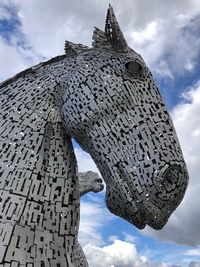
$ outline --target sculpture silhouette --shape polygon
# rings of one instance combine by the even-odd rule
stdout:
[[[65,48],[66,54],[55,58],[23,71],[0,85],[0,95],[1,103],[0,114],[1,118],[0,137],[1,156],[0,173],[0,266],[75,266],[87,264],[78,259],[74,260],[73,251],[75,247],[79,223],[79,196],[77,165],[71,141],[72,136],[76,139],[80,146],[92,156],[106,184],[106,204],[111,212],[123,218],[141,229],[147,224],[156,229],[161,229],[183,198],[188,182],[188,175],[178,140],[168,112],[151,74],[140,55],[129,47],[120,29],[111,6],[107,14],[105,32],[95,28],[93,39],[93,48],[66,42]]]

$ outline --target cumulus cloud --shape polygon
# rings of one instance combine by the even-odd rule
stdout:
[[[184,267],[200,267],[200,262],[194,261],[188,261],[190,260],[184,261],[184,260],[179,264],[173,264],[169,262],[162,262],[154,261],[145,255],[139,253],[134,243],[135,242],[130,242],[121,240],[114,237],[110,239],[112,240],[111,244],[103,246],[99,246],[95,244],[85,244],[83,247],[84,252],[88,261],[90,267]],[[198,255],[192,252],[192,251],[184,254],[190,256]],[[174,254],[173,257],[174,259]]]
[[[199,26],[200,16],[193,12],[189,13],[185,10],[183,16],[177,8],[176,15],[172,18],[169,14],[169,18],[159,16],[152,18],[152,20],[140,30],[130,31],[128,36],[132,47],[143,55],[146,62],[150,65],[152,70],[157,74],[162,76],[166,76],[170,78],[174,78],[174,75],[182,75],[187,72],[191,72],[194,68],[200,51],[200,41]],[[192,43],[192,49],[190,48]]]
[[[103,240],[101,229],[110,223],[116,223],[113,221],[117,218],[110,214],[108,210],[103,207],[100,202],[99,204],[97,199],[93,198],[93,201],[81,201],[81,214],[79,234],[78,239],[83,248],[90,267],[156,267],[169,267],[168,263],[157,264],[159,263],[152,262],[145,256],[139,254],[134,243],[136,239],[135,237],[128,234],[124,232],[124,237],[125,241],[119,240],[117,236],[110,236],[109,240],[112,243],[108,246],[106,240]]]
[[[196,248],[198,249],[191,249],[187,250],[184,254],[186,255],[199,256],[200,256],[200,249]]]
[[[3,39],[0,36],[0,56],[1,60],[0,65],[0,80],[3,80],[15,74],[23,69],[24,69],[27,67],[22,56],[20,54],[15,47],[9,45],[5,43]]]
[[[5,20],[10,19],[11,19],[11,15],[9,11],[5,8],[6,7],[1,5],[3,4],[0,4],[0,20],[7,19]]]
[[[178,0],[172,0],[162,3],[158,0],[151,1],[109,0],[102,1],[98,0],[84,0],[84,9],[80,1],[64,0],[47,0],[39,1],[31,0],[27,1],[21,0],[2,0],[0,11],[0,15],[4,18],[9,19],[10,14],[5,7],[13,6],[16,10],[15,15],[19,22],[19,31],[25,37],[25,45],[31,48],[29,52],[35,58],[34,62],[41,59],[41,55],[45,58],[49,58],[58,54],[63,54],[64,43],[65,39],[75,42],[79,42],[91,46],[91,38],[94,25],[103,28],[109,1],[113,6],[120,24],[131,47],[142,54],[147,63],[151,66],[154,71],[160,75],[173,78],[175,72],[183,73],[186,71],[191,72],[194,68],[198,57],[200,44],[199,23],[199,18],[200,2],[197,0],[188,0],[184,1]]]
[[[183,267],[183,265],[178,265],[165,262],[152,261],[150,258],[138,252],[134,242],[129,242],[121,240],[116,238],[109,245],[101,246],[86,244],[83,248],[88,261],[90,267]],[[199,267],[198,262],[191,262],[187,265],[183,263],[185,267]]]
[[[98,247],[94,245],[85,245],[83,249],[86,255],[89,265],[89,266],[94,267],[144,267],[153,266],[147,258],[143,256],[138,255],[135,245],[130,243],[119,240],[114,240],[114,242],[110,245],[109,245],[102,247]]]
[[[80,221],[79,236],[79,240],[82,246],[83,245],[88,244],[93,245],[93,244],[97,245],[101,245],[105,242],[102,239],[101,231],[102,227],[106,225],[109,221],[114,220],[114,216],[110,215],[108,210],[103,207],[93,199],[93,201],[81,201],[81,208]]]
[[[25,36],[30,45],[40,54],[46,57],[51,57],[64,52],[64,43],[65,39],[76,42],[80,42],[84,44],[91,45],[91,40],[94,20],[100,18],[101,7],[102,5],[96,1],[85,0],[84,3],[85,8],[82,8],[82,4],[78,1],[67,0],[69,1],[62,0],[56,1],[51,0],[37,1],[32,0],[28,1],[18,0],[10,0],[9,2],[15,5],[18,10],[18,17],[21,23],[21,31]]]
[[[192,87],[188,92],[184,94],[184,102],[179,104],[173,109],[172,114],[173,121],[179,138],[189,172],[190,180],[188,188],[184,199],[181,204],[174,213],[165,227],[159,231],[155,231],[149,228],[145,229],[144,232],[149,235],[163,239],[173,241],[177,243],[193,245],[198,245],[200,242],[200,232],[199,230],[200,214],[199,210],[200,202],[199,194],[200,190],[199,176],[200,158],[199,154],[200,140],[200,80],[193,89]]]

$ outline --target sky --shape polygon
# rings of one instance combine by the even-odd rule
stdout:
[[[147,227],[143,230],[139,230],[122,219],[111,214],[107,209],[104,203],[105,191],[97,194],[91,192],[81,199],[81,221],[79,238],[91,267],[200,267],[200,199],[199,195],[200,189],[199,173],[200,161],[200,119],[200,0],[122,0],[72,0],[0,0],[0,81],[7,79],[20,71],[40,62],[64,53],[64,40],[91,46],[91,39],[94,26],[104,29],[105,17],[109,2],[113,6],[119,23],[129,45],[137,52],[141,54],[152,72],[172,117],[181,145],[190,176],[190,182],[184,199],[162,230],[156,231]],[[74,146],[78,162],[79,171],[98,171],[92,159],[74,142]]]

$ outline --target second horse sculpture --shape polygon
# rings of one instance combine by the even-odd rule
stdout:
[[[45,267],[82,265],[81,259],[75,260],[73,254],[79,227],[79,197],[77,166],[76,160],[70,138],[75,138],[82,148],[90,154],[98,167],[106,184],[106,204],[111,212],[123,218],[140,229],[144,228],[146,224],[156,229],[162,228],[183,198],[188,182],[188,175],[178,140],[168,112],[151,74],[140,55],[131,49],[127,44],[120,29],[111,6],[108,10],[104,32],[95,28],[92,48],[66,42],[65,48],[66,54],[28,69],[0,85],[0,97],[1,101],[0,114],[0,151],[1,155],[0,174],[0,265],[5,267],[38,266]]]

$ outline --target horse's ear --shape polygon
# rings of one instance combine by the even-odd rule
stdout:
[[[83,51],[86,51],[90,49],[90,48],[81,44],[75,44],[71,42],[67,41],[65,41],[65,53],[70,56],[74,56]]]
[[[105,35],[112,46],[117,52],[129,52],[130,50],[122,32],[115,16],[113,9],[111,5],[109,5],[109,10],[108,8],[107,14],[105,26]]]

